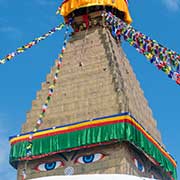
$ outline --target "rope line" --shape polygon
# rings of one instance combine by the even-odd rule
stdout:
[[[180,54],[179,54],[174,51],[167,48],[160,44],[156,41],[136,30],[130,25],[129,25],[111,13],[107,13],[103,13],[103,16],[105,16],[107,24],[110,25],[112,35],[120,41],[122,36],[126,42],[127,41],[131,46],[135,47],[138,52],[142,54],[153,64],[160,70],[167,74],[169,78],[176,81],[177,84],[180,85]]]
[[[5,64],[6,62],[11,60],[16,56],[24,52],[28,49],[29,49],[37,44],[41,41],[44,40],[55,33],[55,32],[59,31],[63,29],[65,25],[66,24],[62,23],[61,24],[52,29],[48,32],[39,37],[34,39],[34,40],[21,47],[17,48],[14,52],[7,54],[4,58],[0,59],[0,64]]]
[[[55,89],[55,86],[57,82],[60,70],[60,69],[62,66],[62,60],[64,52],[66,47],[68,36],[69,26],[67,26],[64,38],[64,41],[62,49],[57,60],[59,60],[56,63],[56,70],[54,76],[53,82],[49,85],[48,91],[48,95],[45,102],[42,106],[41,113],[40,112],[39,117],[33,130],[31,135],[29,136],[29,140],[30,140],[26,148],[27,152],[26,152],[29,157],[31,155],[32,143],[33,134],[37,131],[42,124],[43,122],[43,118],[45,117],[46,111],[48,107],[50,101]]]
[[[54,78],[52,82],[49,86],[48,91],[48,95],[46,99],[44,104],[42,105],[41,114],[40,112],[39,117],[33,130],[29,136],[28,141],[26,148],[26,155],[29,157],[31,157],[33,144],[32,142],[34,133],[36,133],[42,124],[43,122],[43,118],[45,117],[46,111],[48,107],[50,101],[55,89],[55,86],[57,82],[59,75],[60,70],[62,66],[62,60],[64,52],[66,48],[67,42],[69,36],[68,34],[69,30],[69,26],[66,26],[66,31],[64,37],[64,41],[63,46],[56,62],[56,70],[54,76]],[[26,168],[25,166],[22,173],[24,177],[25,180],[27,176],[26,172]],[[27,165],[28,164],[24,165],[27,166]]]

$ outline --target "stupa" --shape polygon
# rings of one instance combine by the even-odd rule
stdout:
[[[130,24],[132,20],[125,0],[65,0],[62,4],[59,10],[61,15],[64,16],[65,22],[71,22],[71,26],[73,30],[63,57],[63,65],[51,100],[46,111],[46,115],[39,130],[32,133],[32,125],[38,117],[42,105],[46,99],[50,84],[56,71],[56,66],[52,67],[51,72],[47,75],[46,82],[43,82],[41,90],[37,92],[36,98],[32,103],[32,109],[28,112],[26,121],[22,126],[22,135],[14,136],[10,139],[11,144],[10,161],[11,165],[18,170],[17,180],[24,179],[46,178],[56,176],[56,179],[63,179],[63,175],[109,174],[113,176],[116,174],[132,175],[137,177],[142,177],[167,180],[176,179],[176,164],[173,158],[167,153],[162,142],[161,136],[151,110],[129,62],[119,43],[112,35],[110,29],[106,25],[102,12],[111,12],[126,23]],[[28,141],[30,135],[34,135],[31,141],[31,154],[27,156],[27,147]]]

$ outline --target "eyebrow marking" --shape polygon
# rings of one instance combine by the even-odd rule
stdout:
[[[68,161],[68,158],[64,155],[62,153],[58,155],[61,156],[64,160]]]
[[[74,159],[78,152],[79,151],[75,151],[71,158],[71,161]]]

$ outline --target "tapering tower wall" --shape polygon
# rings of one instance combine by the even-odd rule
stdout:
[[[161,143],[162,143],[160,134],[157,128],[156,122],[152,116],[151,110],[138,82],[129,62],[120,45],[111,35],[109,31],[102,27],[97,27],[76,33],[71,37],[64,55],[63,61],[63,65],[53,96],[46,113],[41,129],[57,126],[94,118],[125,112],[130,112],[145,128],[151,135]],[[138,150],[128,143],[121,143],[82,151],[83,153],[87,151],[87,153],[92,152],[103,151],[104,154],[109,154],[109,159],[107,158],[103,161],[96,164],[88,165],[87,168],[83,165],[76,165],[73,163],[69,164],[75,168],[75,174],[111,173],[124,174],[128,174],[149,177],[153,174],[160,178],[164,173],[159,167],[157,168],[144,153]],[[46,98],[49,84],[47,82],[51,82],[55,71],[55,66],[47,76],[46,82],[42,84],[42,89],[37,92],[37,97],[32,103],[32,108],[27,114],[27,119],[22,128],[22,132],[27,132],[32,130],[32,126],[36,121],[41,110],[41,107]],[[42,160],[43,159],[39,159],[28,162],[26,173],[27,173],[28,178],[42,177],[48,175],[63,175],[65,167],[59,170],[54,170],[51,172],[36,172],[36,168],[40,161],[48,161],[58,157],[55,156],[50,156]],[[146,172],[140,172],[133,163],[133,158],[137,156],[146,168]],[[25,165],[23,161],[18,163],[18,179],[21,179],[22,175],[22,171]],[[164,179],[169,179],[168,177],[164,177]],[[69,152],[67,156],[69,159]]]
[[[43,125],[41,127],[42,129],[51,127],[94,118],[125,112],[130,112],[153,136],[155,138],[161,143],[161,138],[156,126],[156,122],[152,116],[152,112],[144,95],[128,60],[121,47],[111,35],[109,31],[100,27],[96,27],[96,28],[76,33],[71,37],[64,55],[63,62],[63,66],[51,101],[47,110]],[[32,103],[32,109],[27,114],[27,119],[22,128],[22,132],[27,132],[32,130],[32,124],[34,124],[38,118],[42,105],[46,98],[49,86],[47,82],[51,82],[55,71],[55,67],[53,67],[50,73],[47,77],[46,82],[42,83],[42,89],[37,92],[37,97]]]

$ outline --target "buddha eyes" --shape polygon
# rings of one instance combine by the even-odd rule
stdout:
[[[104,158],[105,155],[101,153],[95,153],[88,155],[84,155],[77,157],[74,161],[74,163],[87,164],[89,164],[100,160]],[[37,171],[45,172],[46,171],[51,171],[57,169],[57,168],[65,166],[64,162],[60,160],[56,160],[58,161],[46,162],[42,163],[36,166],[35,169]],[[68,161],[67,159],[66,161]]]
[[[75,161],[75,163],[87,164],[95,162],[100,160],[104,158],[104,155],[100,153],[98,153],[94,154],[86,155],[78,157]]]
[[[38,171],[50,171],[58,168],[59,167],[65,166],[63,165],[65,164],[61,161],[52,161],[54,162],[43,163],[38,165],[35,169]]]

